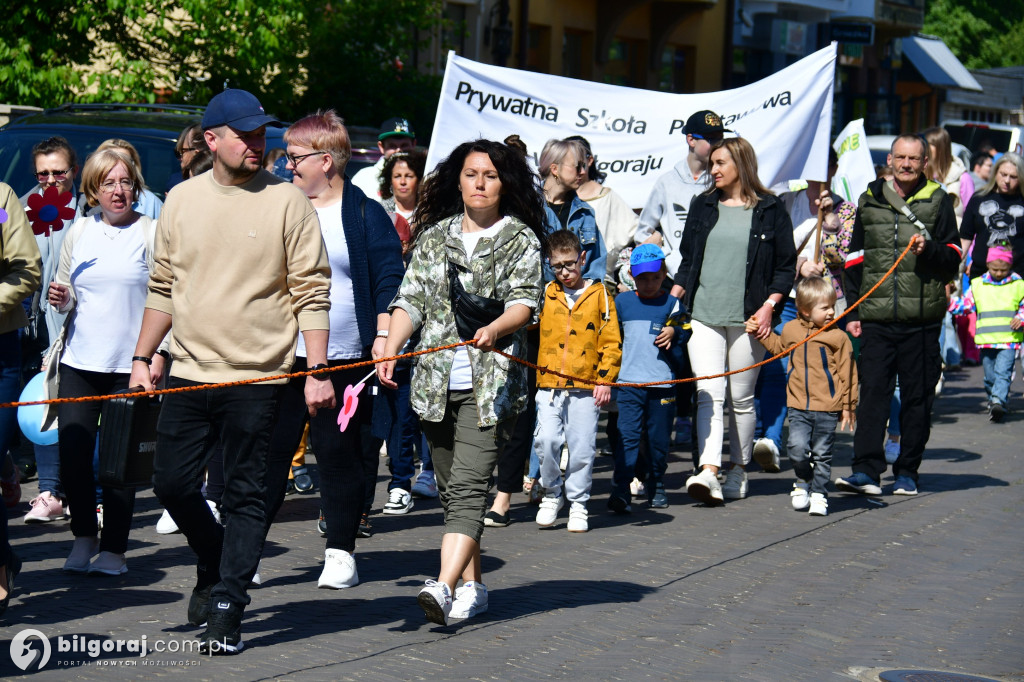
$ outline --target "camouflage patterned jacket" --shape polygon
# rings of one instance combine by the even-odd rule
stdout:
[[[398,293],[390,308],[401,308],[409,314],[415,330],[422,327],[419,350],[459,342],[448,293],[447,258],[458,266],[461,283],[469,293],[504,300],[506,309],[517,303],[537,311],[542,286],[540,244],[532,230],[517,218],[510,218],[495,238],[484,238],[477,244],[471,261],[467,256],[461,236],[462,214],[423,229],[413,250],[410,263]],[[529,390],[526,368],[499,355],[469,347],[475,397],[480,417],[479,427],[493,426],[523,411]],[[455,350],[450,349],[421,356],[411,384],[411,401],[414,411],[424,420],[438,422],[443,419],[450,376]],[[512,333],[512,342],[504,351],[523,359],[526,352],[525,328]]]

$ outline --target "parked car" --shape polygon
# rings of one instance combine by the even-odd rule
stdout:
[[[150,190],[163,199],[169,177],[181,168],[173,150],[179,134],[185,127],[201,120],[205,107],[167,104],[117,104],[69,104],[20,117],[0,128],[0,180],[8,184],[21,196],[35,186],[31,150],[39,141],[55,135],[64,136],[79,154],[79,166],[105,140],[115,137],[128,140],[136,147],[143,162],[142,173]],[[373,165],[380,155],[376,145],[376,129],[352,126],[353,156],[347,171],[350,175],[365,166]],[[284,128],[267,127],[267,149],[284,148]]]
[[[1006,152],[1011,151],[1021,154],[1024,143],[1024,128],[1017,126],[959,120],[947,120],[941,124],[949,133],[952,140],[965,146],[972,151],[978,151],[983,144],[990,144],[999,152]]]

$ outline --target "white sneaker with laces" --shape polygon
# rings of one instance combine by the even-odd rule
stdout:
[[[389,498],[387,503],[383,507],[383,513],[389,515],[400,515],[405,514],[412,510],[413,506],[412,494],[400,488],[394,488],[389,491]]]
[[[721,505],[724,501],[723,492],[721,484],[718,479],[717,475],[709,469],[703,469],[700,473],[689,477],[686,482],[686,486],[687,494],[699,501],[712,506]]]
[[[547,495],[541,500],[539,509],[536,518],[536,523],[542,527],[548,527],[554,524],[557,518],[558,513],[564,505],[564,500],[561,495],[557,496]]]
[[[818,516],[827,516],[828,512],[828,504],[827,499],[822,493],[811,493],[809,504],[809,515]]]
[[[781,470],[780,455],[778,447],[772,439],[768,438],[760,438],[754,441],[752,457],[762,468],[766,473],[777,473]]]
[[[470,581],[456,589],[449,616],[450,618],[465,619],[487,611],[488,607],[488,592],[486,586],[478,582]]]
[[[731,468],[726,475],[726,479],[721,488],[724,498],[729,499],[743,499],[747,496],[748,490],[748,484],[746,471],[737,465]]]
[[[176,533],[180,530],[168,511],[165,508],[156,525],[155,531],[159,534],[172,534]]]
[[[433,580],[427,580],[418,595],[417,600],[424,612],[428,621],[441,625],[447,625],[449,616],[452,609],[452,594],[447,584]]]
[[[899,441],[894,441],[890,439],[887,439],[884,448],[884,455],[886,463],[890,465],[894,464],[897,460],[900,454],[900,445]]]
[[[580,533],[589,531],[588,516],[586,507],[583,503],[573,502],[570,507],[567,529],[570,532],[575,532]]]
[[[96,536],[82,536],[75,538],[72,549],[63,567],[64,572],[84,573],[88,570],[91,559],[99,553],[99,538]]]
[[[105,551],[101,551],[88,567],[87,572],[90,574],[99,574],[115,576],[127,573],[125,554],[119,554]]]
[[[329,549],[325,551],[324,568],[318,582],[318,588],[333,589],[342,589],[352,587],[358,584],[359,580],[354,555],[341,549]]]
[[[791,498],[791,503],[794,510],[801,511],[807,509],[809,502],[809,485],[801,481],[793,483],[793,488],[790,494]]]

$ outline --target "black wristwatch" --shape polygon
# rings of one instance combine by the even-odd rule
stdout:
[[[308,371],[315,371],[327,369],[329,365],[325,363],[321,363],[313,366],[308,367]],[[325,381],[329,379],[329,374],[325,373],[320,374],[310,375],[313,378],[321,381]]]

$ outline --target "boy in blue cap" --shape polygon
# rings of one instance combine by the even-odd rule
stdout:
[[[648,383],[675,379],[676,360],[670,352],[685,342],[679,322],[682,317],[682,305],[662,287],[667,274],[664,251],[652,244],[643,244],[633,250],[630,260],[630,271],[637,289],[616,295],[615,304],[622,330],[622,358],[618,381],[622,383]],[[650,470],[644,474],[649,502],[652,508],[664,508],[668,506],[663,479],[667,466],[667,456],[676,409],[676,389],[671,385],[644,388],[622,387],[617,389],[619,439],[613,444],[615,459],[612,493],[608,503],[609,508],[616,513],[631,512],[629,483],[633,480],[639,445],[646,432]]]

